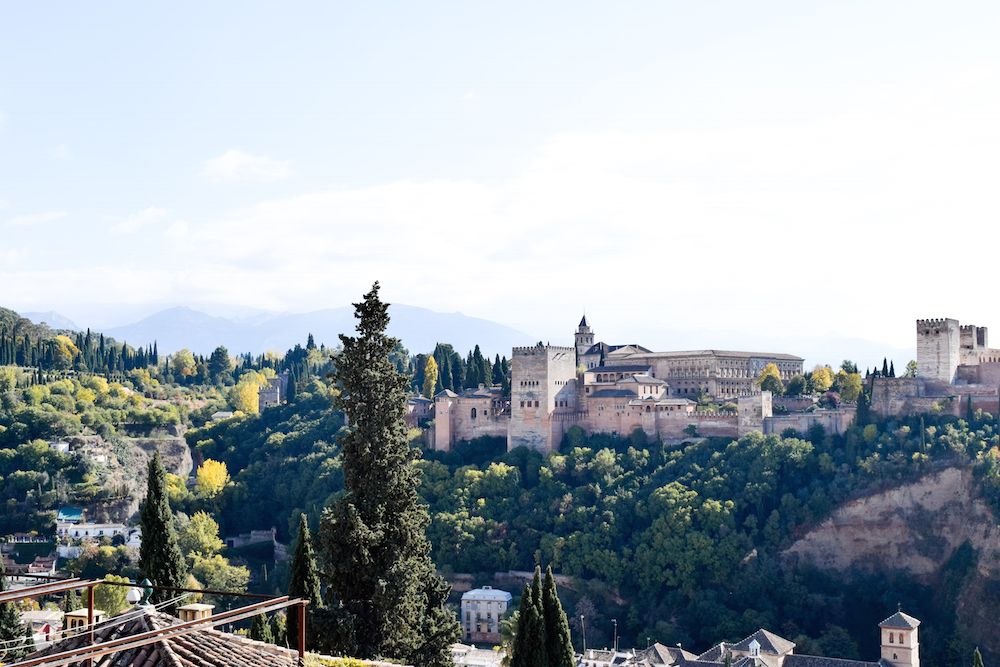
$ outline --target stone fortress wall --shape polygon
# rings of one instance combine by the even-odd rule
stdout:
[[[511,392],[509,406],[497,395],[498,389],[482,387],[457,394],[446,390],[435,397],[432,441],[436,449],[449,450],[455,443],[483,436],[506,436],[509,450],[522,445],[545,452],[556,450],[566,432],[575,425],[588,432],[627,435],[639,429],[649,436],[673,441],[696,435],[700,436],[738,437],[753,431],[764,431],[764,421],[772,417],[772,396],[756,387],[756,378],[767,363],[776,363],[785,379],[802,372],[802,359],[791,355],[714,351],[653,353],[637,345],[612,346],[594,342],[594,334],[584,317],[575,333],[573,347],[546,345],[513,348],[511,359]],[[734,411],[700,412],[694,399],[701,393],[735,404]]]
[[[939,413],[961,416],[978,409],[995,414],[1000,410],[1000,349],[988,348],[988,328],[974,325],[960,325],[958,320],[951,318],[917,319],[916,323],[917,377],[889,378],[877,377],[872,380],[872,410],[881,416]]]

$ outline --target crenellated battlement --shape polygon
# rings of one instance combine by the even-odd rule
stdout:
[[[946,327],[952,324],[958,327],[958,320],[950,318],[934,318],[930,319],[916,319],[916,328],[921,329],[937,327]]]
[[[524,347],[516,347],[512,348],[512,355],[541,355],[545,354],[549,351],[566,352],[566,353],[573,352],[575,353],[575,348],[566,346],[540,345],[534,345],[536,346]]]

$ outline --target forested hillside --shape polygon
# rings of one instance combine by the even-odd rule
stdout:
[[[489,574],[510,569],[525,570],[542,561],[580,580],[573,604],[588,618],[588,631],[596,644],[605,639],[613,616],[628,643],[652,639],[701,647],[721,638],[739,638],[763,625],[797,640],[802,652],[869,658],[873,656],[872,628],[898,601],[926,622],[923,639],[929,664],[948,664],[976,638],[960,635],[951,615],[956,598],[936,594],[943,579],[920,581],[893,571],[892,563],[878,563],[852,577],[782,567],[779,553],[799,535],[848,499],[903,483],[945,465],[974,465],[984,493],[996,504],[1000,483],[996,428],[991,416],[978,414],[971,424],[962,420],[901,421],[855,427],[843,437],[829,437],[816,429],[806,438],[751,435],[737,441],[707,440],[670,447],[637,434],[624,439],[570,432],[560,452],[546,457],[521,449],[506,454],[502,442],[468,442],[449,454],[427,453],[417,464],[423,472],[422,494],[432,513],[431,536],[436,564],[445,571]],[[293,405],[191,432],[188,440],[201,455],[226,461],[235,479],[219,498],[218,517],[227,528],[247,529],[273,516],[286,536],[298,511],[306,511],[313,521],[341,483],[335,438],[343,419],[328,404],[331,390],[318,381]],[[974,552],[945,557],[941,575],[954,585],[975,566]]]

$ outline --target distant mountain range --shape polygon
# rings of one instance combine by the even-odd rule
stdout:
[[[44,312],[28,312],[18,313],[23,317],[37,324],[46,324],[50,328],[56,330],[80,330],[81,328],[70,319],[54,311],[48,311]]]
[[[348,306],[297,314],[244,310],[213,306],[210,311],[226,315],[213,315],[187,307],[170,307],[126,325],[94,328],[118,340],[141,346],[156,341],[161,352],[169,353],[185,347],[199,354],[209,354],[221,343],[232,353],[283,352],[298,343],[304,344],[308,334],[313,333],[317,343],[335,347],[339,342],[336,334],[354,331],[353,308]],[[647,336],[635,341],[603,336],[598,325],[597,338],[610,343],[637,342],[656,350],[731,349],[765,352],[787,352],[804,357],[807,371],[819,362],[838,367],[842,359],[853,359],[864,369],[871,364],[880,365],[883,357],[894,360],[897,372],[901,372],[907,361],[916,357],[913,347],[896,347],[858,337],[822,336],[787,336],[772,332],[661,329],[647,325]],[[484,354],[510,356],[512,347],[530,345],[546,337],[525,333],[495,322],[454,313],[443,313],[409,305],[395,304],[391,306],[390,334],[400,338],[412,354],[431,351],[437,342],[451,343],[462,354],[479,344]],[[57,312],[23,312],[24,317],[36,323],[44,322],[52,329],[80,330],[84,328]],[[570,331],[554,344],[573,345]]]
[[[347,306],[298,314],[261,314],[240,318],[218,317],[186,307],[175,307],[160,311],[131,324],[101,329],[102,333],[135,346],[156,343],[161,353],[169,353],[185,347],[198,354],[209,354],[219,345],[224,345],[232,353],[260,353],[268,351],[284,352],[298,343],[305,344],[308,334],[312,332],[317,343],[333,347],[339,344],[338,334],[354,331],[355,322],[353,308]],[[391,322],[388,333],[401,339],[411,353],[430,352],[438,342],[450,343],[463,355],[478,344],[484,353],[510,356],[511,346],[530,344],[535,341],[529,335],[498,323],[457,313],[442,313],[407,305],[395,304],[390,307]],[[80,328],[55,312],[25,314],[30,320],[47,322],[52,328]]]

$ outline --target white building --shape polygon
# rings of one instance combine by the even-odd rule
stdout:
[[[512,600],[512,595],[508,592],[485,586],[478,589],[471,590],[463,594],[461,602],[461,621],[464,641],[492,643],[500,643],[500,621],[505,615]]]
[[[130,529],[123,524],[109,523],[63,523],[61,522],[57,524],[57,534],[60,538],[69,539],[98,539],[105,537],[111,538],[117,536],[127,537]]]

